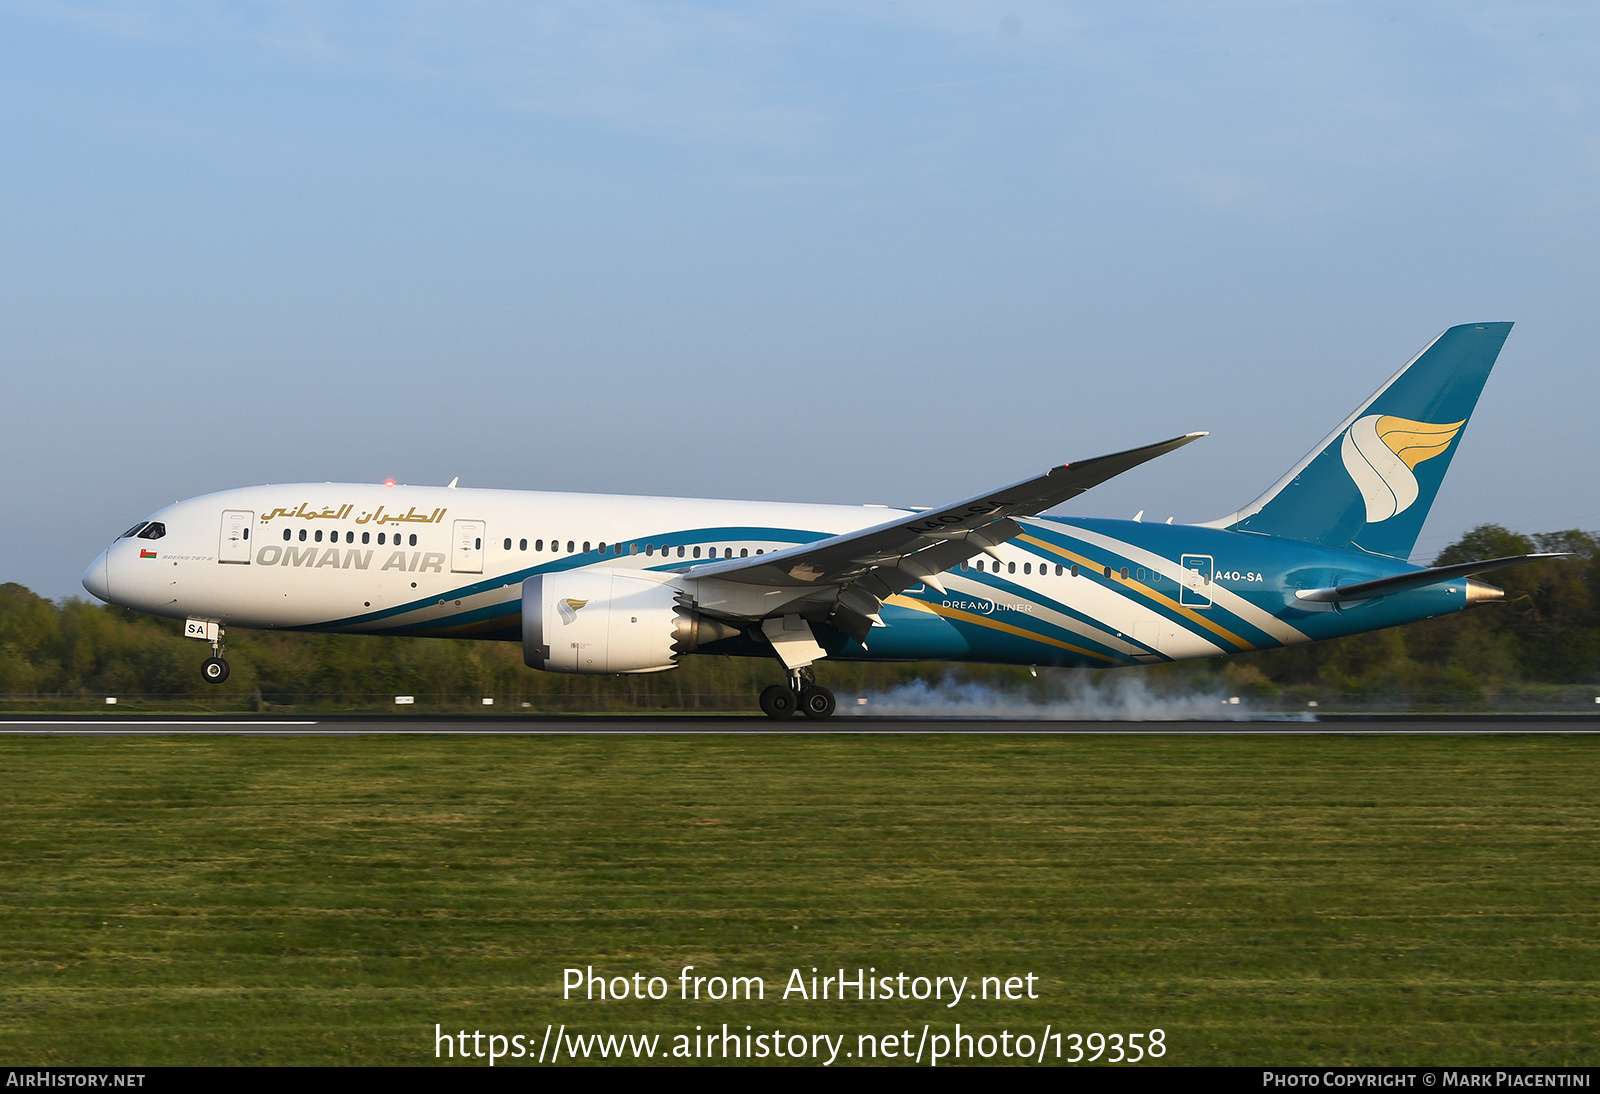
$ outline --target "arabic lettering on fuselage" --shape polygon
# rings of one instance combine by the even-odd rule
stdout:
[[[437,508],[429,512],[418,513],[413,505],[404,513],[385,514],[386,506],[379,506],[375,512],[364,511],[353,520],[357,525],[374,524],[440,523],[447,512],[447,508]],[[279,517],[300,520],[347,520],[355,508],[347,503],[340,507],[325,507],[319,510],[308,507],[307,503],[303,502],[295,509],[278,508],[262,514],[260,523],[267,523]]]

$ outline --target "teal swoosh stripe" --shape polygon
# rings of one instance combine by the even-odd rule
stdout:
[[[985,572],[967,571],[963,576],[982,585],[1011,593],[1014,597],[1052,609],[1068,617],[1092,626],[1099,631],[1116,630],[1114,626],[1034,590],[1012,583],[1002,576]],[[1048,628],[1056,633],[1050,636],[1102,650],[1111,656],[1126,659],[1129,655],[1105,646],[1095,639],[1034,616],[1025,616],[1038,628]],[[1141,643],[1127,636],[1129,644],[1143,647]],[[1147,650],[1147,652],[1159,655],[1159,651]],[[1064,577],[1060,580],[1083,580]]]
[[[638,556],[599,554],[593,551],[566,556],[489,579],[481,579],[447,592],[435,594],[389,608],[300,627],[277,629],[311,631],[368,624],[436,606],[437,599],[462,599],[509,585],[518,586],[528,577],[538,574],[563,572]],[[802,544],[829,538],[833,534],[795,529],[726,526],[682,530],[645,536],[629,537],[628,541],[669,547],[705,545],[712,540],[758,540]],[[686,559],[646,568],[659,572],[677,572],[707,561]]]
[[[1135,572],[1140,568],[1148,568],[1144,563],[1047,527],[1028,523],[1029,534],[1057,545],[1118,571],[1125,565]],[[1254,648],[1272,648],[1284,645],[1280,639],[1214,601],[1210,607],[1196,610],[1246,641]],[[1115,589],[1122,596],[1150,608],[1208,641],[1216,643],[1220,637],[1209,631],[1196,628],[1192,620],[1118,581],[1107,581],[1100,572],[1088,572],[1083,575]],[[1014,545],[1038,557],[1059,562],[1059,556],[1042,552],[1032,545],[1013,541]],[[1137,545],[1142,549],[1157,555],[1176,568],[1180,564],[1153,547]],[[1157,587],[1156,591],[1178,601],[1177,590]]]

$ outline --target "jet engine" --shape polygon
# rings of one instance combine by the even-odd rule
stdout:
[[[522,629],[524,660],[531,667],[548,671],[581,674],[646,673],[676,668],[676,656],[711,642],[740,635],[738,627],[700,615],[682,590],[665,578],[635,570],[587,568],[532,576],[523,582]]]

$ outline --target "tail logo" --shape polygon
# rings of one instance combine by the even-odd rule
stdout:
[[[562,619],[564,624],[570,624],[575,620],[577,611],[585,607],[589,601],[570,598],[566,598],[557,603],[558,613]]]
[[[1368,523],[1378,523],[1405,511],[1417,500],[1420,487],[1413,471],[1417,465],[1446,451],[1465,423],[1434,424],[1385,415],[1368,415],[1357,420],[1344,435],[1340,449],[1344,465],[1366,502]]]

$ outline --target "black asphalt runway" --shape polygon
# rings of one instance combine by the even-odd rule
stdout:
[[[1324,716],[1317,720],[1112,721],[982,720],[845,716],[817,722],[798,717],[781,723],[759,716],[702,717],[678,715],[635,716],[435,717],[350,716],[314,717],[76,716],[34,717],[0,715],[0,735],[101,736],[243,735],[254,736],[457,735],[951,735],[994,734],[1068,735],[1531,735],[1535,734],[1600,735],[1600,718],[1592,716]]]

